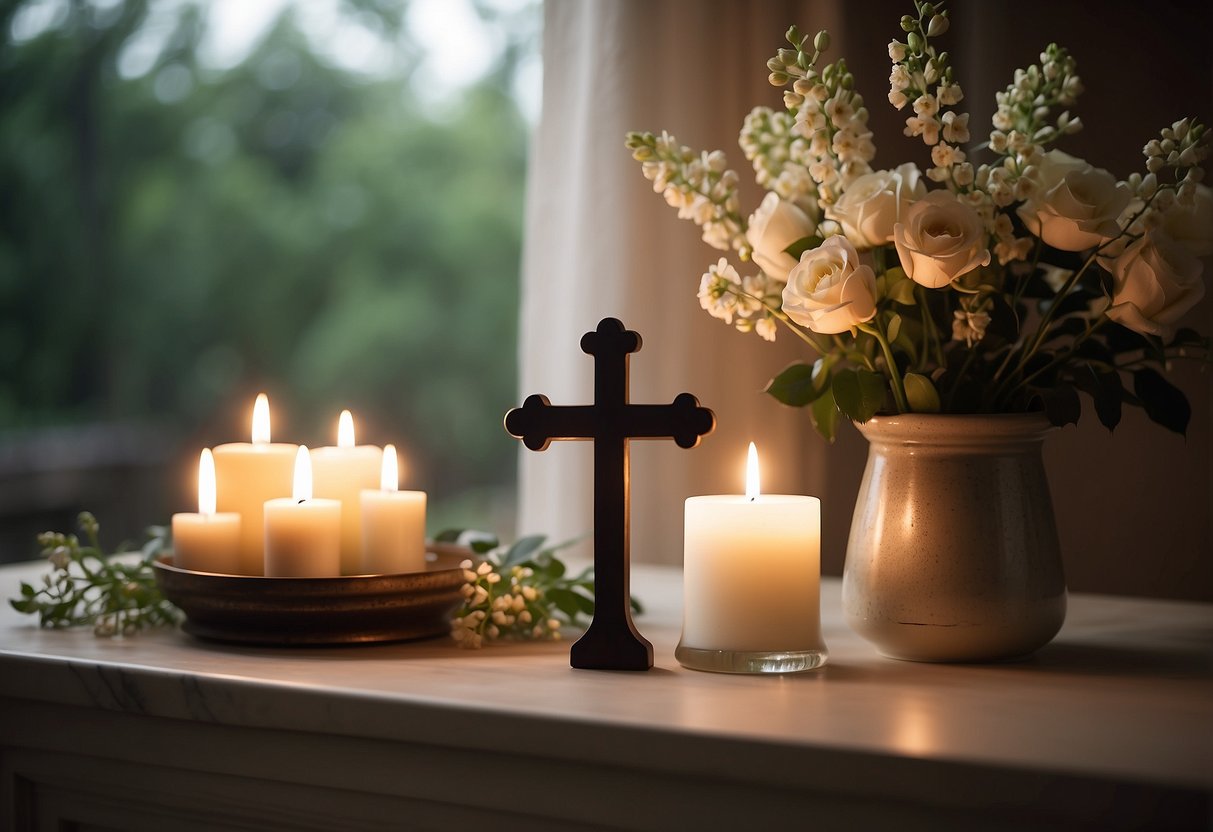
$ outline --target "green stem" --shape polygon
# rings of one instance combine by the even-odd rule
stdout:
[[[1101,318],[1095,322],[1083,333],[1076,337],[1067,351],[1060,353],[1049,362],[1024,378],[1008,392],[1012,392],[1017,387],[1026,385],[1034,379],[1049,370],[1063,363],[1073,356],[1076,348],[1093,334],[1106,322],[1107,318]]]
[[[1014,369],[998,387],[995,392],[994,401],[1000,400],[1006,391],[1007,384],[1020,373],[1045,340],[1050,325],[1061,303],[1095,261],[1102,247],[1094,250],[1079,269],[1073,273],[1055,297],[1049,308],[1043,316],[1035,332],[1016,363]]]
[[[959,383],[964,377],[976,356],[976,350],[971,348],[969,352],[950,388],[945,406],[943,407],[944,412],[952,412],[952,406]]]
[[[730,289],[733,294],[739,297],[748,298],[758,303],[774,317],[781,322],[800,339],[812,347],[820,355],[824,355],[828,352],[828,348],[811,335],[798,326],[780,307],[767,302],[764,298],[740,290]]]
[[[888,369],[893,396],[899,413],[906,413],[910,411],[906,397],[903,380],[895,360],[889,343],[885,334],[878,325],[860,324],[858,329],[874,336],[881,347]]]

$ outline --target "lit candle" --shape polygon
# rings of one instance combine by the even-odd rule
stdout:
[[[368,574],[394,574],[423,571],[425,567],[425,522],[427,494],[421,491],[399,491],[397,451],[393,445],[389,444],[383,448],[380,489],[361,491],[362,555],[362,571]]]
[[[340,538],[342,505],[338,500],[313,498],[311,461],[307,446],[299,446],[294,469],[292,497],[268,500],[264,505],[265,525],[265,575],[271,577],[330,577],[340,574]]]
[[[263,506],[268,499],[285,497],[291,493],[292,473],[297,445],[271,442],[268,398],[263,393],[256,398],[252,421],[252,443],[226,443],[214,449],[217,482],[218,510],[222,512],[235,512],[241,516],[241,539],[237,574],[260,575],[264,572]]]
[[[315,449],[312,460],[315,478],[315,494],[319,497],[335,499],[342,503],[341,553],[341,574],[360,574],[363,570],[362,562],[361,493],[364,489],[375,489],[379,481],[382,452],[378,446],[356,446],[353,421],[350,411],[344,410],[339,416],[337,445]]]
[[[198,513],[177,513],[172,516],[173,560],[175,566],[188,570],[228,574],[239,574],[241,518],[237,513],[216,513],[216,484],[214,459],[210,449],[202,449],[198,477]]]
[[[757,452],[751,442],[748,461],[746,495],[688,497],[685,504],[684,554],[684,615],[679,660],[688,666],[707,669],[755,672],[806,669],[825,663],[825,651],[820,632],[820,503],[816,497],[759,494]],[[769,657],[784,654],[800,657],[791,663]],[[731,661],[727,654],[742,654],[755,661]],[[685,662],[683,653],[689,653],[693,660]]]

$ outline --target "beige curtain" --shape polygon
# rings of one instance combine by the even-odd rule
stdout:
[[[668,402],[681,391],[692,392],[718,415],[718,429],[691,452],[667,442],[632,442],[632,558],[675,565],[681,561],[683,500],[689,495],[740,491],[746,442],[759,444],[766,491],[815,494],[823,500],[823,568],[840,574],[852,507],[867,450],[861,437],[847,425],[832,447],[813,434],[804,413],[782,407],[760,391],[771,376],[804,351],[786,332],[772,345],[734,331],[700,311],[695,295],[700,274],[720,256],[653,191],[623,145],[626,130],[668,130],[694,149],[723,149],[751,190],[742,192],[748,211],[761,199],[735,138],[745,115],[758,103],[780,107],[779,92],[767,83],[765,66],[792,21],[807,31],[829,27],[834,41],[829,57],[845,56],[869,100],[881,167],[912,159],[925,163],[921,145],[901,137],[901,116],[883,103],[888,67],[885,48],[909,2],[744,2],[734,0],[549,0],[545,7],[543,116],[532,147],[521,320],[521,396],[542,392],[558,405],[590,402],[594,362],[578,349],[579,338],[605,316],[615,316],[644,337],[644,348],[630,360],[632,402]],[[1048,458],[1072,588],[1213,598],[1209,374],[1186,372],[1179,381],[1195,404],[1189,440],[1165,435],[1134,411],[1111,439],[1092,417],[1051,440]],[[1155,72],[1180,80],[1180,90],[1152,90],[1122,58],[1151,40],[1135,3],[1110,3],[1108,13],[1125,19],[1097,37],[1078,6],[1063,15],[1051,3],[955,3],[952,51],[973,107],[973,125],[988,124],[994,90],[1006,84],[1013,67],[1033,61],[1043,44],[1033,21],[1049,21],[1045,37],[1072,46],[1090,91],[1079,112],[1091,127],[1068,149],[1121,173],[1140,167],[1139,147],[1160,126],[1189,111],[1210,118],[1209,13],[1169,6],[1151,19],[1159,44]],[[542,453],[521,452],[519,530],[570,538],[591,531],[592,465],[589,443],[559,442]],[[1210,329],[1209,301],[1198,318]],[[1134,82],[1143,88],[1139,98],[1129,98]]]

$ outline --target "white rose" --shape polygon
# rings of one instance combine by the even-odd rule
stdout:
[[[1191,207],[1175,206],[1164,214],[1162,225],[1167,235],[1184,246],[1197,257],[1207,257],[1213,254],[1213,189],[1199,183],[1196,187],[1195,203]]]
[[[1082,159],[1055,149],[1043,154],[1032,176],[1036,183],[1038,191],[1042,193],[1052,189],[1070,172],[1090,170],[1094,167]]]
[[[861,176],[854,180],[835,204],[827,210],[828,217],[840,223],[847,238],[858,248],[866,249],[892,241],[894,226],[912,203],[927,194],[920,170],[910,162],[890,171],[879,171]]]
[[[971,208],[959,202],[947,191],[933,191],[909,207],[902,221],[895,225],[893,238],[902,267],[912,280],[929,288],[940,288],[977,267],[990,264],[990,253],[985,244],[986,232],[980,216]]]
[[[874,272],[870,266],[860,264],[857,249],[843,236],[832,236],[817,248],[803,253],[799,263],[790,272],[783,293],[783,309],[792,320],[817,333],[832,334],[844,332],[856,325],[870,320],[875,314],[876,285]]]
[[[753,250],[753,260],[769,277],[785,283],[789,272],[797,263],[796,259],[784,250],[795,242],[816,232],[816,223],[802,210],[794,204],[780,199],[777,193],[769,191],[758,209],[749,219],[746,237]]]
[[[1162,231],[1152,231],[1137,240],[1113,261],[1102,261],[1114,277],[1111,305],[1106,311],[1108,317],[1139,333],[1156,335],[1165,339],[1172,337],[1177,320],[1199,302],[1205,293],[1201,263],[1185,246],[1173,240]]]
[[[1104,170],[1093,168],[1071,168],[1054,184],[1049,185],[1060,169],[1044,162],[1041,167],[1046,171],[1041,177],[1041,189],[1036,191],[1033,197],[1019,207],[1018,213],[1028,230],[1053,247],[1068,251],[1081,251],[1102,244],[1121,233],[1117,220],[1132,197],[1131,189]]]

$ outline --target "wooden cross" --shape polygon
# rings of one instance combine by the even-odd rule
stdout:
[[[690,449],[715,428],[715,415],[688,392],[678,395],[670,405],[638,405],[629,403],[628,356],[641,348],[641,337],[614,318],[605,318],[581,339],[581,350],[595,358],[594,405],[585,406],[552,406],[544,395],[532,395],[505,416],[505,429],[532,451],[542,451],[554,440],[592,440],[594,444],[594,559],[595,613],[588,630],[571,648],[571,665],[576,668],[614,670],[649,670],[653,663],[653,647],[635,628],[631,616],[629,582],[630,515],[629,439],[672,439],[681,447]]]

